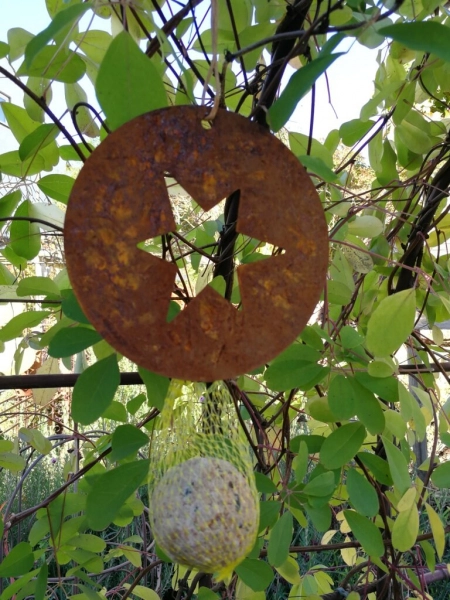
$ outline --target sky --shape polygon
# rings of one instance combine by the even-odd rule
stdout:
[[[358,117],[360,109],[373,95],[373,81],[377,67],[376,60],[377,50],[370,50],[357,43],[351,44],[354,40],[350,38],[343,43],[347,45],[338,47],[337,51],[349,50],[347,54],[338,58],[327,72],[332,106],[329,102],[325,76],[321,77],[316,85],[316,97],[315,118],[313,134],[316,139],[323,140],[328,132],[347,121]],[[45,6],[45,0],[0,0],[2,15],[0,22],[0,40],[7,41],[7,31],[12,27],[21,27],[33,33],[41,32],[50,22]],[[307,95],[299,104],[288,125],[291,130],[308,133],[309,129],[311,104],[310,95]],[[0,77],[0,90],[11,95],[14,102],[21,103],[22,93]],[[8,135],[3,127],[0,127],[0,153],[15,148],[16,144]],[[57,107],[57,92],[51,108]],[[62,101],[59,108],[63,109]]]

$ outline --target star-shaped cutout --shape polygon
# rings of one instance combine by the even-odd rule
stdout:
[[[188,304],[208,286],[224,298],[227,284],[223,275],[213,276],[221,259],[218,253],[227,226],[224,223],[223,211],[224,201],[219,202],[209,210],[204,210],[172,176],[166,180],[168,198],[176,226],[176,230],[145,239],[136,245],[139,249],[176,268],[172,295],[168,307],[167,322],[174,320]],[[273,256],[274,248],[269,242],[261,241],[239,232],[239,224],[233,237],[233,285],[229,303],[239,311],[242,307],[237,274],[236,270],[240,265],[265,260]],[[221,252],[227,252],[226,246]],[[277,250],[279,255],[284,250]],[[227,227],[233,227],[232,223]]]

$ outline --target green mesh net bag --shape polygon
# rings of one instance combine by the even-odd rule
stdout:
[[[256,542],[259,522],[259,506],[249,447],[238,421],[232,398],[223,384],[215,384],[207,389],[199,384],[189,387],[172,381],[164,408],[152,436],[149,494],[150,521],[156,542],[174,562],[208,573],[214,573],[217,579],[226,579],[251,550]]]

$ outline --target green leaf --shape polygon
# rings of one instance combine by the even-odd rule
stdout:
[[[346,483],[350,501],[352,505],[358,513],[368,517],[373,517],[378,513],[379,503],[377,494],[374,488],[369,482],[365,476],[355,469],[348,469]]]
[[[96,331],[86,327],[79,326],[75,327],[69,327],[59,330],[51,340],[49,346],[49,355],[55,358],[60,358],[72,356],[93,345],[102,339],[102,336]]]
[[[381,301],[371,316],[368,323],[366,339],[368,350],[378,357],[388,356],[396,351],[400,346],[409,336],[414,326],[416,301],[415,300],[415,289],[410,289],[399,292],[385,298]]]
[[[87,425],[92,423],[99,418],[112,402],[115,394],[120,382],[120,374],[116,355],[112,354],[106,358],[95,363],[82,372],[76,383],[73,391],[72,406],[71,414],[74,421]]]
[[[364,427],[361,423],[349,423],[340,427],[331,433],[325,440],[320,451],[320,460],[326,469],[333,470],[341,467],[353,458],[360,448],[366,436],[366,431]]]
[[[330,508],[328,504],[318,507],[314,507],[309,505],[305,505],[304,508],[308,516],[316,529],[321,532],[326,531],[330,528],[332,515]]]
[[[138,371],[146,387],[148,401],[150,405],[161,411],[164,406],[165,398],[166,398],[170,383],[170,379],[166,377],[151,372],[141,367],[138,367]]]
[[[12,472],[16,472],[20,471],[24,469],[26,465],[25,459],[21,456],[12,452],[0,452],[0,467],[4,468]]]
[[[419,530],[419,515],[416,504],[414,502],[409,508],[399,513],[394,523],[392,530],[392,543],[394,548],[402,552],[405,552],[413,546],[416,540]]]
[[[286,511],[275,524],[270,533],[267,555],[270,564],[275,567],[282,565],[287,559],[289,554],[289,548],[291,543],[293,531],[293,518],[290,512]]]
[[[67,545],[71,546],[92,552],[96,553],[101,552],[106,548],[106,543],[103,539],[98,536],[91,534],[86,534],[82,533],[75,536],[67,541]]]
[[[109,419],[119,422],[126,423],[128,419],[127,412],[123,404],[117,401],[113,401],[105,410],[102,415],[102,418]]]
[[[265,562],[261,560],[246,558],[235,570],[238,576],[244,583],[254,591],[264,591],[270,584],[274,575],[271,567]]]
[[[328,393],[328,401],[329,407],[337,420],[347,420],[354,416],[356,411],[355,402],[355,398],[352,386],[348,378],[338,374],[331,381]]]
[[[376,525],[364,516],[356,512],[345,509],[344,514],[346,519],[355,537],[361,544],[366,553],[370,556],[379,557],[384,554],[384,546],[382,537],[380,531]]]
[[[364,121],[360,119],[354,119],[345,123],[340,126],[339,133],[342,139],[342,143],[349,147],[353,146],[356,143],[365,136],[368,132],[374,125],[374,121]]]
[[[256,486],[257,490],[261,493],[273,494],[277,491],[277,487],[269,477],[259,472],[254,472]]]
[[[199,587],[198,591],[197,592],[197,600],[218,600],[219,596],[212,591],[211,589],[204,587]],[[159,596],[158,598],[155,598],[155,600],[159,600]]]
[[[37,578],[36,585],[34,592],[34,600],[45,600],[47,588],[48,576],[48,566],[45,561],[39,571],[39,574]]]
[[[268,527],[271,527],[276,521],[281,508],[281,502],[270,500],[272,501],[260,501],[260,515],[259,532],[260,532]]]
[[[18,151],[11,151],[0,155],[0,176],[1,173],[15,177],[21,178],[30,177],[42,171],[45,167],[45,161],[42,155],[36,155],[28,159],[24,162],[20,159]]]
[[[141,407],[146,400],[146,395],[143,393],[141,393],[127,402],[126,407],[127,411],[134,416]]]
[[[25,442],[29,444],[39,452],[44,455],[48,454],[52,449],[52,444],[39,430],[35,429],[30,429],[23,427],[19,429],[19,438]]]
[[[6,588],[0,596],[0,600],[9,600],[12,598],[24,598],[23,589],[27,590],[28,586],[27,585],[32,579],[38,575],[40,569],[34,569],[23,575],[14,581],[14,583],[9,583]],[[21,595],[19,596],[18,592],[21,592]]]
[[[24,220],[12,221],[10,229],[10,245],[12,249],[16,254],[29,260],[31,260],[38,255],[41,247],[40,232],[39,226],[35,223],[29,222],[26,218],[30,218],[33,209],[32,204],[29,200],[26,200],[19,205],[15,213],[15,217],[25,218]]]
[[[439,23],[432,21],[423,21],[419,22],[402,23],[380,28],[379,33],[396,41],[411,49],[434,54],[445,61],[450,63],[449,28]]]
[[[377,217],[368,215],[361,215],[363,216],[358,216],[353,220],[348,223],[348,231],[353,235],[365,238],[372,238],[376,237],[382,233],[383,229],[383,223]]]
[[[59,45],[45,46],[34,59],[29,67],[24,61],[16,73],[19,76],[27,75],[33,77],[43,77],[49,80],[54,80],[66,83],[74,83],[83,77],[86,71],[86,66],[83,60],[76,53],[63,48]]]
[[[5,326],[0,329],[0,341],[6,342],[21,336],[24,329],[31,328],[41,323],[43,319],[49,316],[49,311],[31,311],[27,312],[21,313],[12,318]]]
[[[290,584],[301,584],[301,578],[299,570],[299,563],[291,556],[289,556],[285,563],[276,568],[277,572]]]
[[[142,447],[148,444],[149,440],[148,436],[135,426],[130,424],[127,424],[119,426],[115,429],[111,440],[112,452],[110,456],[110,461],[118,461],[137,452]]]
[[[57,138],[60,132],[60,131],[56,125],[48,124],[41,125],[27,136],[24,139],[20,145],[19,150],[19,156],[22,161],[24,161],[44,148]]]
[[[67,204],[71,190],[75,182],[73,178],[66,175],[58,174],[53,175],[48,175],[41,178],[37,183],[38,186],[43,193],[52,198],[62,203]]]
[[[300,449],[300,443],[305,442],[307,446],[309,454],[315,454],[319,452],[323,444],[325,437],[318,435],[300,435],[292,438],[291,441],[290,450],[295,453],[298,453]]]
[[[15,27],[8,30],[7,36],[8,38],[8,43],[10,47],[9,55],[9,59],[12,63],[23,55],[26,47],[30,40],[34,37],[33,34],[24,29],[19,27]]]
[[[308,454],[308,448],[307,444],[303,441],[301,441],[299,447],[298,453],[295,457],[292,465],[294,470],[295,476],[295,480],[299,483],[301,483],[306,475],[308,470],[309,455]]]
[[[141,585],[137,585],[133,587],[132,594],[143,600],[161,600],[157,593],[153,590],[147,587]],[[199,588],[197,596],[198,600],[201,598],[200,593],[200,589],[207,590],[213,596],[203,595],[204,600],[217,600],[219,597],[210,590],[206,588]],[[124,584],[124,589],[128,589],[132,586],[129,584]]]
[[[84,31],[75,36],[75,41],[79,44],[79,48],[94,62],[98,64],[101,63],[110,44],[113,38],[107,31],[97,30],[90,29],[89,31]]]
[[[307,390],[316,385],[326,377],[330,369],[321,365],[309,362],[301,361],[292,361],[286,360],[271,364],[265,372],[265,377],[267,385],[270,389],[278,391],[283,391],[296,388]]]
[[[62,160],[69,161],[81,161],[80,157],[72,145],[63,145],[59,147],[60,155]],[[87,149],[81,144],[77,144],[76,146],[86,158]],[[91,145],[91,151],[93,148]]]
[[[39,124],[33,121],[28,115],[25,109],[12,103],[4,102],[2,105],[2,110],[5,116],[8,125],[16,140],[20,143],[34,130],[39,127]]]
[[[106,115],[110,128],[115,129],[133,118],[152,110],[167,106],[167,97],[162,80],[157,70],[149,58],[142,52],[129,34],[124,31],[115,37],[108,49],[99,70],[96,82],[96,91],[98,100]],[[130,95],[129,91],[133,89],[133,94]]]
[[[442,489],[445,488],[450,488],[450,461],[447,461],[436,468],[433,473],[431,477],[433,484],[437,487]]]
[[[19,203],[22,197],[20,190],[17,190],[0,198],[0,218],[8,217],[12,215],[15,209]]]
[[[65,315],[69,318],[80,323],[90,325],[90,322],[84,314],[73,291],[74,290],[65,290],[63,293],[62,310]]]
[[[127,463],[104,473],[96,477],[87,497],[86,508],[86,517],[90,527],[94,530],[103,530],[112,522],[115,516],[126,501],[144,481],[148,475],[149,465],[149,460],[140,460]]]
[[[10,45],[5,42],[0,41],[0,59],[6,57],[10,51]]]
[[[42,49],[63,30],[80,19],[83,14],[92,6],[90,2],[82,4],[77,4],[69,7],[57,13],[49,26],[33,38],[28,44],[25,50],[25,62],[28,67],[32,64],[33,60]]]
[[[298,103],[310,90],[316,81],[337,58],[344,53],[332,54],[320,55],[314,60],[303,67],[293,74],[278,100],[269,108],[269,119],[271,127],[274,131],[279,131],[289,119],[294,111]]]
[[[386,452],[387,459],[394,485],[402,496],[411,486],[411,481],[407,462],[402,452],[387,439],[383,437],[382,439]]]
[[[86,136],[93,138],[97,137],[101,133],[95,121],[95,116],[86,105],[80,103],[88,103],[88,98],[86,93],[79,83],[74,83],[72,84],[65,84],[65,95],[67,106],[72,112],[73,116],[75,119],[79,130]]]
[[[381,398],[386,401],[393,402],[399,401],[398,383],[397,379],[393,377],[383,378],[373,377],[366,372],[357,372],[355,375],[355,379],[364,387],[380,397]]]
[[[334,474],[329,471],[319,475],[307,483],[302,491],[305,494],[309,496],[319,497],[330,496],[333,492],[336,487]]]
[[[383,411],[379,402],[376,398],[374,394],[361,385],[355,378],[349,378],[349,381],[352,387],[355,400],[356,413],[359,419],[370,433],[374,435],[382,433],[385,427],[385,420]]]
[[[4,557],[0,565],[0,577],[18,577],[25,574],[32,569],[34,562],[34,557],[30,543],[24,542],[20,542],[12,548],[10,552]]]
[[[388,463],[384,459],[369,452],[361,452],[356,454],[363,464],[371,471],[375,478],[378,482],[389,487],[393,485],[393,481],[390,472]]]
[[[331,169],[327,166],[321,158],[312,156],[304,155],[297,156],[298,157],[303,166],[309,171],[317,175],[324,181],[330,183],[335,181],[338,179],[338,175]]]
[[[50,294],[59,296],[59,290],[54,281],[47,277],[35,276],[31,276],[20,280],[16,290],[17,296],[45,295],[45,296]]]

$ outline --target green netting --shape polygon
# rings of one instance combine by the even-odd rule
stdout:
[[[153,432],[150,453],[150,520],[154,536],[161,549],[175,562],[208,573],[215,573],[218,579],[226,578],[255,545],[259,521],[259,505],[248,443],[241,429],[232,399],[224,384],[217,383],[207,389],[200,384],[184,386],[178,382],[172,382],[163,410]]]

